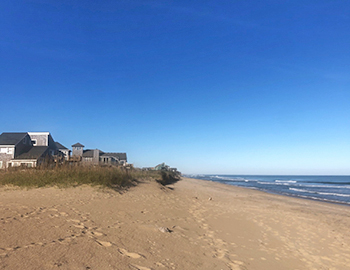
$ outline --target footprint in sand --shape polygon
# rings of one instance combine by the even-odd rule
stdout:
[[[80,229],[84,229],[86,227],[83,225],[72,225],[75,227]]]
[[[80,220],[74,219],[70,219],[66,221],[71,221],[76,223],[80,223]]]
[[[143,257],[142,255],[136,253],[128,252],[127,250],[120,248],[119,247],[119,251],[121,254],[131,258],[135,259]]]
[[[109,247],[112,246],[112,243],[107,241],[103,241],[97,240],[95,241],[100,245],[105,247]]]
[[[102,236],[103,234],[104,233],[93,231],[89,232],[91,235],[96,236]]]
[[[242,269],[241,266],[243,267],[244,263],[240,261],[234,260],[235,261],[231,261],[233,262],[228,264],[231,268],[233,270],[240,270]]]
[[[216,257],[220,259],[221,259],[225,258],[227,254],[228,254],[226,250],[223,250],[220,249],[216,250]]]
[[[151,268],[135,265],[131,265],[129,266],[133,268],[131,269],[140,270],[152,270]]]

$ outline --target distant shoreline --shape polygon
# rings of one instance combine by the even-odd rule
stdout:
[[[199,174],[197,175],[185,175],[189,178],[219,183],[226,185],[246,188],[248,189],[261,191],[269,194],[280,195],[289,197],[336,204],[350,206],[350,176],[331,175],[249,175],[209,175]],[[314,190],[310,187],[311,182],[314,186],[318,185],[318,189]],[[327,190],[332,190],[336,186],[336,193],[331,193]],[[312,196],[312,193],[318,195],[318,197]],[[326,180],[327,185],[324,184],[323,180]],[[307,180],[307,186],[303,181]],[[329,178],[335,182],[328,181]],[[342,179],[343,182],[336,182]],[[289,188],[284,190],[280,187],[287,188]],[[290,192],[293,191],[301,191],[299,192]],[[333,197],[328,195],[329,194],[333,195]],[[282,179],[284,180],[278,180],[278,178]],[[260,183],[258,185],[254,183]]]

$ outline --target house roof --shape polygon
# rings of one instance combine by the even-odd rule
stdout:
[[[105,153],[101,156],[111,156],[117,158],[119,160],[125,160],[126,162],[127,158],[127,157],[126,153]]]
[[[165,168],[170,167],[164,163],[162,163],[157,165],[156,164],[155,168]]]
[[[95,150],[89,149],[85,150],[83,152],[83,157],[93,157],[94,151]],[[99,151],[99,156],[101,156],[104,152],[101,151],[101,150],[97,150]]]
[[[17,133],[13,133],[5,132],[0,135],[0,145],[15,145],[23,139],[27,134],[28,133],[23,132]]]
[[[74,147],[86,147],[83,145],[78,142],[79,143],[77,143],[71,146]]]
[[[63,150],[68,150],[68,148],[67,148],[58,142],[55,142],[58,149]]]
[[[46,136],[50,135],[50,132],[28,132],[28,133],[30,136],[35,135],[48,135]]]
[[[34,146],[27,152],[23,153],[15,158],[15,160],[28,159],[37,159],[39,158],[46,152],[49,147],[47,146]]]

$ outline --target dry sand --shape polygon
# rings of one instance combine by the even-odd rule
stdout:
[[[204,181],[185,178],[169,188],[164,188],[154,182],[144,182],[122,194],[113,191],[87,187],[80,187],[64,189],[52,188],[44,188],[27,190],[0,188],[0,222],[1,226],[0,251],[0,269],[138,269],[142,270],[155,269],[179,269],[183,270],[200,269],[259,269],[263,270],[310,269],[350,269],[350,207],[267,194],[258,191],[250,190]]]

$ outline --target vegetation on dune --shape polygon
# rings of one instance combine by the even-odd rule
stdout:
[[[159,180],[157,180],[160,184],[165,185],[173,184],[174,183],[180,180],[180,173],[178,172],[166,171],[162,170],[164,171],[160,171],[161,179]]]
[[[117,167],[95,166],[60,166],[62,167],[48,168],[18,169],[0,172],[0,186],[8,185],[31,188],[39,187],[56,186],[61,188],[66,187],[73,187],[81,185],[101,186],[115,189],[119,189],[132,186],[137,184],[138,180],[145,179],[152,179],[164,185],[172,183],[180,179],[177,173],[157,171],[144,171],[133,169],[128,169]]]

